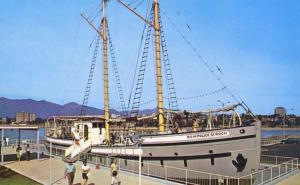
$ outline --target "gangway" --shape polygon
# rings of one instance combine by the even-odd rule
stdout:
[[[64,155],[63,160],[69,161],[73,162],[79,159],[80,155],[88,152],[91,151],[92,145],[92,141],[90,139],[86,140],[83,138],[75,142],[69,147],[66,149]]]

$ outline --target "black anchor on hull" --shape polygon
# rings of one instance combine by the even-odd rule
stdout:
[[[244,169],[247,163],[247,158],[246,158],[241,154],[239,153],[236,158],[236,162],[235,160],[232,160],[233,165],[236,167],[237,171],[238,172],[242,172]]]

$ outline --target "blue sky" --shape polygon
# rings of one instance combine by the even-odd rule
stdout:
[[[198,96],[222,88],[189,47],[174,28],[165,15],[170,18],[217,74],[226,84],[228,88],[249,105],[254,113],[271,114],[276,106],[284,106],[289,113],[300,114],[300,51],[300,2],[296,0],[270,0],[258,1],[218,0],[214,1],[194,0],[185,1],[177,0],[160,0],[162,18],[168,46],[168,50],[178,97]],[[80,16],[81,11],[91,15],[94,6],[101,3],[94,0],[33,0],[0,0],[0,96],[14,99],[29,98],[39,100],[43,99],[61,104],[73,101],[81,104],[83,97],[93,49],[89,47],[96,33],[88,26]],[[143,26],[143,22],[125,9],[115,1],[111,0],[108,4],[107,15],[126,100],[127,101],[130,92],[139,43]],[[210,106],[216,107],[221,105],[217,100],[234,102],[228,93],[222,91],[218,94],[191,100],[179,100],[179,108],[193,110],[206,109]],[[103,108],[102,67],[102,59],[98,58],[89,105]],[[150,61],[146,73],[144,91],[142,103],[155,98],[153,51],[149,55]],[[112,79],[110,90],[111,107],[118,107],[116,88]],[[136,9],[140,14],[145,15],[147,0]],[[148,104],[141,108],[152,107],[156,104]],[[220,67],[223,74],[216,70],[216,65]],[[139,3],[132,3],[133,8]]]

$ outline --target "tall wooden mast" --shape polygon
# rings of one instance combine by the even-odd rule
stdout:
[[[154,24],[155,36],[156,64],[156,68],[157,88],[157,99],[158,119],[158,123],[160,133],[165,131],[164,125],[163,108],[163,100],[162,81],[161,63],[160,52],[161,54],[160,47],[160,34],[159,15],[159,7],[158,0],[154,0],[153,6],[154,10]]]
[[[104,114],[105,120],[106,138],[108,145],[110,140],[109,125],[109,102],[108,83],[108,70],[107,51],[107,36],[106,27],[107,23],[106,16],[106,0],[102,0],[102,11],[103,15],[102,22],[102,30],[103,48],[103,59],[104,73],[103,71],[104,77],[104,110],[105,116]]]

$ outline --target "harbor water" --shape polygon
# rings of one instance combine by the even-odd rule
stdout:
[[[262,130],[261,135],[262,138],[265,138],[273,136],[291,135],[300,135],[300,130],[287,130],[282,129],[278,130]]]
[[[13,130],[7,129],[5,130],[4,131],[4,136],[2,137],[6,137],[12,139],[18,139],[20,138],[21,140],[32,139],[36,139],[37,134],[36,131],[32,130],[20,130],[20,131],[16,129]],[[45,130],[42,126],[40,129],[39,127],[39,135],[40,139],[44,138],[45,134]],[[2,132],[0,132],[0,140],[1,138]],[[20,137],[19,135],[20,134]]]

